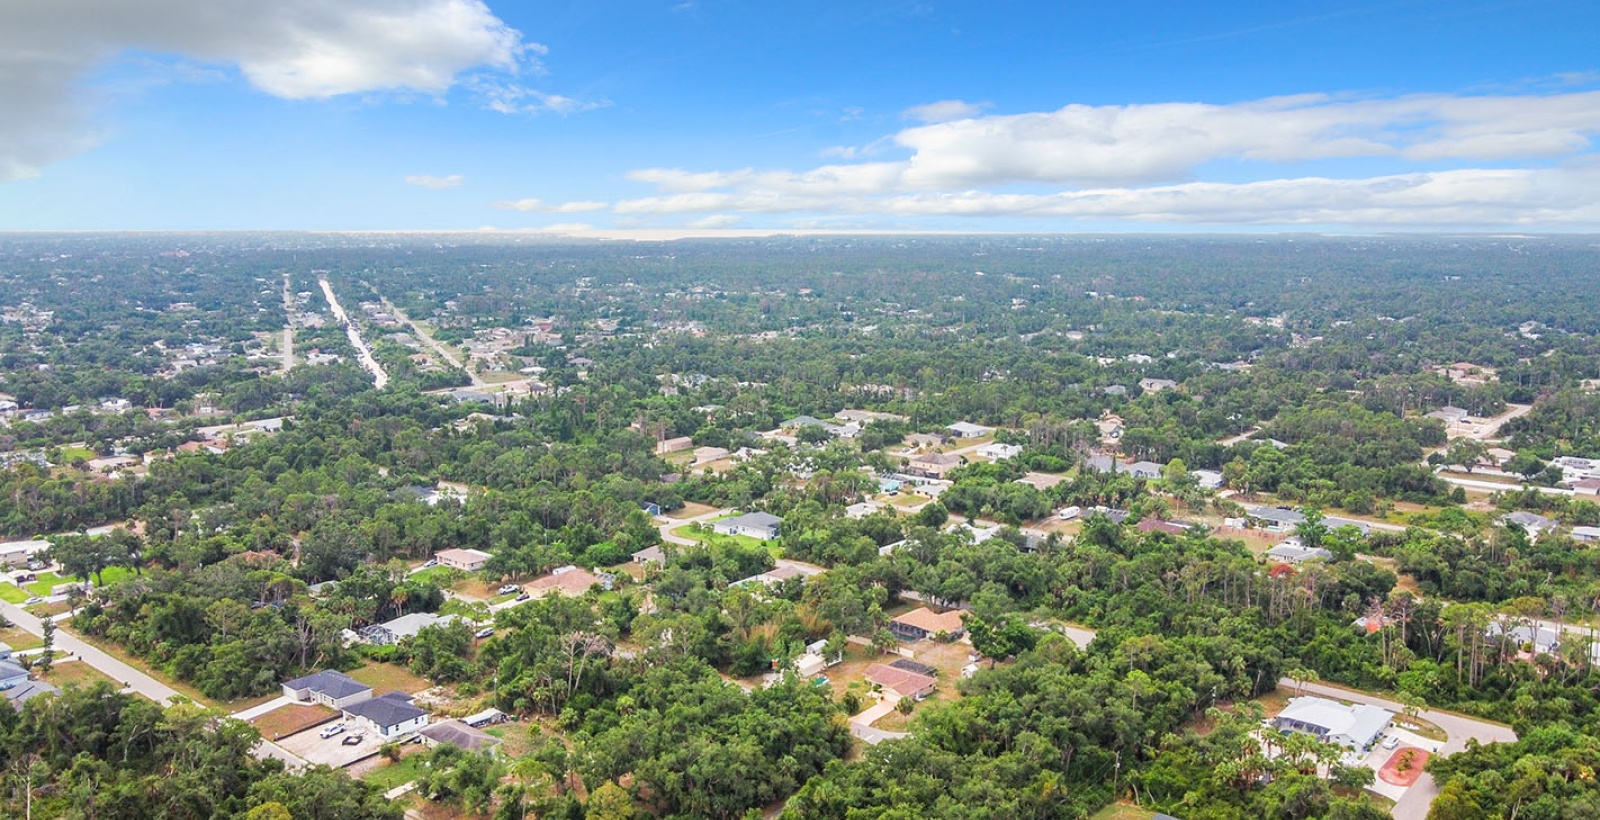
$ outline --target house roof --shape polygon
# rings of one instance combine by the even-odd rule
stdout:
[[[1295,510],[1288,510],[1271,507],[1249,507],[1246,512],[1248,517],[1279,524],[1296,525],[1306,520],[1305,515]]]
[[[8,660],[0,660],[0,680],[5,680],[17,677],[22,677],[26,678],[29,674],[27,669],[12,661]]]
[[[587,591],[594,585],[601,582],[600,578],[586,570],[573,566],[557,569],[551,574],[532,581],[525,588],[532,593],[553,590],[576,595]]]
[[[22,704],[38,696],[50,693],[59,694],[61,690],[52,684],[42,681],[30,680],[1,692],[15,708],[20,708]]]
[[[766,528],[773,529],[781,525],[783,519],[767,512],[757,511],[718,521],[714,524],[729,527]]]
[[[430,626],[446,623],[458,617],[454,615],[439,616],[431,613],[411,613],[378,625],[384,630],[390,633],[397,639],[414,636],[423,629]]]
[[[1333,555],[1330,551],[1322,548],[1313,548],[1294,544],[1284,543],[1269,549],[1265,554],[1270,557],[1291,562],[1297,562],[1313,558],[1331,559]]]
[[[963,611],[953,610],[943,613],[935,613],[925,607],[921,607],[891,619],[892,622],[920,629],[930,634],[946,633],[955,634],[964,630]]]
[[[1322,728],[1332,735],[1339,735],[1349,738],[1359,747],[1365,747],[1392,720],[1394,713],[1378,707],[1364,704],[1347,705],[1325,698],[1305,696],[1292,698],[1278,717]]]
[[[365,691],[370,691],[371,687],[356,680],[341,672],[333,670],[323,670],[310,675],[288,681],[284,685],[292,689],[306,689],[321,693],[334,700],[338,700]]]
[[[882,664],[871,664],[864,673],[865,679],[886,689],[890,689],[903,696],[913,696],[936,685],[937,681],[933,677],[915,672]]]
[[[499,745],[501,740],[481,730],[472,727],[459,720],[451,720],[427,726],[418,732],[423,736],[440,743],[446,743],[470,751],[478,751]]]
[[[427,714],[426,711],[412,704],[409,696],[398,691],[342,708],[347,714],[366,719],[381,727],[392,727]]]
[[[654,545],[631,554],[632,560],[638,563],[652,563],[665,564],[665,553],[659,545]]]
[[[963,421],[959,421],[945,427],[946,429],[963,435],[969,435],[976,436],[991,432],[993,428],[983,426]]]
[[[435,553],[436,558],[463,563],[471,563],[481,560],[487,560],[493,557],[490,553],[470,548],[451,548]]]
[[[1516,523],[1527,529],[1548,529],[1554,526],[1554,521],[1544,516],[1529,512],[1521,511],[1516,511],[1505,516],[1502,520],[1508,523]]]
[[[900,658],[890,662],[889,666],[911,672],[932,677],[937,676],[938,672],[935,667],[909,659],[904,658]]]
[[[961,457],[949,454],[932,453],[913,456],[909,461],[914,464],[923,464],[941,466],[955,465],[961,463]]]

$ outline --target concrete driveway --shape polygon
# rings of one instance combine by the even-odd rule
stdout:
[[[330,723],[312,727],[279,740],[278,744],[290,753],[298,756],[313,765],[321,764],[336,768],[341,768],[376,753],[385,741],[381,735],[368,731],[357,721],[343,721],[347,731],[325,739],[319,735],[326,726],[338,721],[330,721]],[[355,745],[345,745],[346,739],[357,735],[362,735],[362,742]]]

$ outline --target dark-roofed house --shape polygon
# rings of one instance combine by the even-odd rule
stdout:
[[[1531,539],[1537,540],[1541,534],[1554,528],[1555,522],[1551,519],[1535,513],[1521,511],[1517,511],[1504,516],[1501,520],[1504,525],[1516,524],[1522,527]]]
[[[924,606],[890,619],[889,630],[902,640],[915,641],[942,635],[958,639],[965,631],[962,611],[953,610],[943,613],[935,613]]]
[[[425,745],[433,746],[441,744],[452,745],[467,751],[497,750],[502,741],[486,732],[470,726],[459,720],[449,720],[443,722],[429,725],[421,729],[418,733],[422,738]]]
[[[420,729],[428,724],[428,713],[411,702],[411,697],[396,691],[347,706],[342,709],[347,719],[361,720],[371,731],[385,738],[396,738]]]
[[[763,540],[772,540],[779,537],[782,519],[769,513],[757,511],[720,520],[713,523],[713,532],[725,535],[744,535]]]
[[[298,701],[318,703],[336,709],[370,699],[372,695],[372,688],[339,671],[323,670],[310,675],[284,682],[282,688],[284,695]]]

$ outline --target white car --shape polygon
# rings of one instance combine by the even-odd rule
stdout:
[[[345,726],[341,723],[335,723],[322,729],[319,736],[324,739],[333,737],[345,731]]]
[[[493,627],[486,627],[479,630],[475,633],[474,637],[478,639],[484,639],[492,636],[495,631]]]
[[[499,588],[498,594],[503,595],[513,594],[519,591],[520,587],[515,584],[507,584]]]
[[[1400,738],[1396,735],[1391,734],[1384,737],[1380,745],[1387,750],[1391,750],[1396,749],[1400,742]]]

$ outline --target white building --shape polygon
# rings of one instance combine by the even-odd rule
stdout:
[[[1292,698],[1286,707],[1273,721],[1274,726],[1283,731],[1296,731],[1311,734],[1324,741],[1357,750],[1369,750],[1380,735],[1391,723],[1394,713],[1379,707],[1363,704],[1344,704],[1325,698],[1307,696]]]

